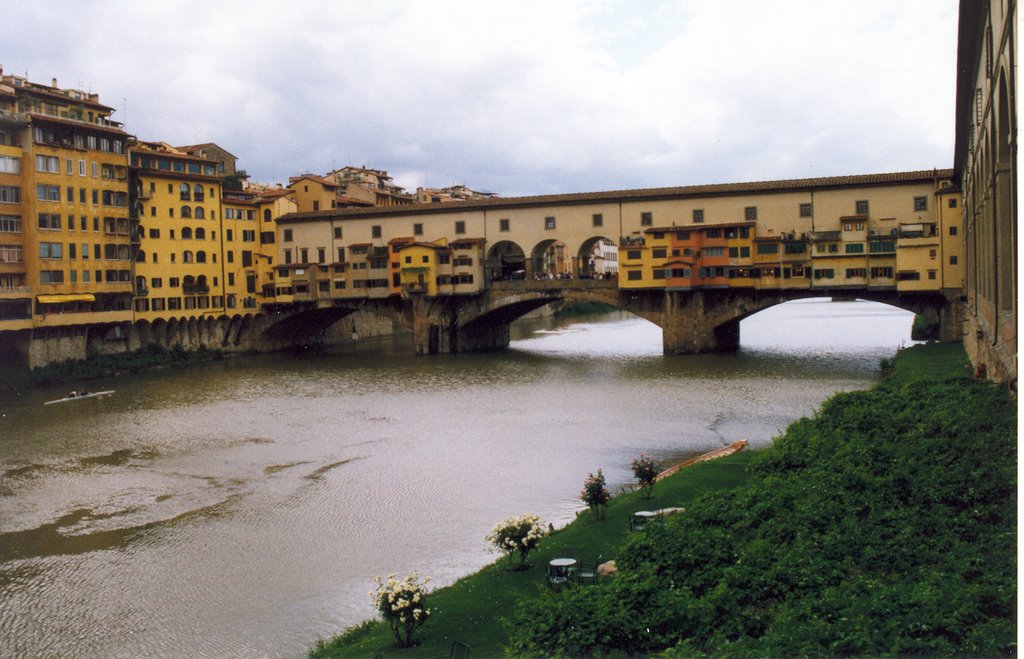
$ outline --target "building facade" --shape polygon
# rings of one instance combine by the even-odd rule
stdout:
[[[282,282],[290,270],[330,267],[331,286],[302,288],[304,299],[392,295],[422,289],[427,295],[476,294],[496,280],[554,278],[604,278],[615,272],[619,288],[679,290],[716,288],[925,291],[956,297],[963,284],[961,200],[948,169],[859,176],[485,200],[391,208],[340,209],[327,213],[298,213],[279,220],[278,282]],[[452,250],[452,272],[443,271],[440,258],[424,259],[424,250]],[[409,249],[417,250],[410,262],[393,256]],[[471,253],[455,256],[454,247],[472,244]],[[617,255],[606,250],[608,244],[617,245]]]
[[[957,182],[962,189],[964,205],[965,297],[964,346],[978,370],[995,379],[1016,383],[1018,286],[1017,281],[1017,227],[1016,72],[1016,3],[1012,0],[961,0],[958,42],[956,137],[954,164]]]
[[[112,117],[113,109],[100,103],[97,95],[59,87],[54,79],[51,85],[34,83],[18,76],[4,75],[0,69],[0,331],[5,339],[0,344],[4,359],[42,363],[74,357],[89,349],[95,352],[117,351],[125,346],[121,323],[131,320],[133,231],[129,218],[127,135]]]

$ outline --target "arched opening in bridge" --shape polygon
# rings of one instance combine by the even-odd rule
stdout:
[[[618,250],[614,242],[603,236],[595,236],[583,242],[576,256],[576,272],[580,278],[612,278],[616,276],[618,271],[617,254]]]
[[[530,263],[532,267],[528,269],[528,275],[532,269],[533,278],[542,279],[552,279],[572,276],[573,272],[572,255],[566,247],[565,243],[554,239],[540,241],[532,250]]]
[[[490,248],[486,261],[488,281],[504,281],[523,280],[526,275],[526,259],[522,248],[516,243],[509,241],[499,241]]]
[[[859,299],[840,299],[828,297],[816,297],[786,302],[747,316],[739,322],[740,350],[744,352],[763,353],[784,353],[811,356],[837,355],[868,352],[877,353],[880,357],[891,357],[900,347],[912,344],[911,331],[915,316],[914,312],[889,304]]]

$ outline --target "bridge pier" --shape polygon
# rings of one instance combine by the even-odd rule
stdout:
[[[706,297],[704,291],[666,291],[664,295],[663,317],[661,325],[663,336],[663,353],[667,355],[728,351],[738,350],[740,341],[740,329],[739,320],[732,320],[722,323],[713,311],[717,311]]]

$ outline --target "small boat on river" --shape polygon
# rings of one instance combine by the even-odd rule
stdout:
[[[82,393],[73,392],[73,394],[62,398],[50,401],[44,402],[44,405],[48,405],[91,398],[96,398],[110,395],[116,392],[114,390],[105,390],[105,391]]]

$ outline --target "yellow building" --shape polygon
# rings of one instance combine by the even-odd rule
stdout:
[[[164,143],[136,142],[130,151],[140,235],[135,272],[136,286],[135,319],[151,321],[170,318],[199,318],[226,313],[224,282],[227,265],[221,255],[224,223],[221,201],[221,182],[217,175],[217,162],[184,153]],[[233,232],[241,230],[231,222]]]
[[[18,76],[4,75],[0,68],[0,331],[5,352],[32,365],[124,348],[125,324],[131,321],[131,228],[129,216],[126,134],[111,117],[113,109],[100,103],[97,95],[59,87],[54,79],[51,85],[34,83]]]

